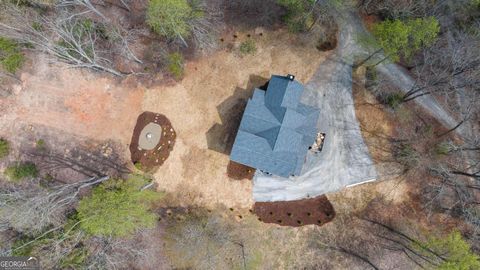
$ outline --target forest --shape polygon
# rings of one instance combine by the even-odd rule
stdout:
[[[480,0],[53,0],[1,0],[0,10],[0,256],[33,256],[39,259],[42,269],[443,269],[474,270],[480,266]],[[327,82],[315,74],[323,65],[322,72],[334,74],[340,70],[326,68],[328,62],[345,64],[351,71],[345,80],[351,85],[356,117],[378,175],[376,181],[326,194],[336,213],[334,219],[320,226],[314,225],[291,227],[262,222],[255,214],[251,180],[234,180],[225,175],[228,156],[212,148],[212,144],[223,146],[234,122],[238,108],[244,106],[253,88],[263,85],[271,74],[291,71],[305,81]],[[136,118],[142,111],[155,110],[168,115],[177,137],[173,149],[164,164],[154,170],[131,160],[128,147]]]

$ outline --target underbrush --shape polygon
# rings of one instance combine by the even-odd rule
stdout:
[[[184,73],[184,59],[182,54],[178,52],[174,52],[176,53],[172,53],[167,56],[167,69],[169,73],[173,75],[173,76],[176,80],[180,80],[183,77]]]
[[[6,71],[10,73],[15,73],[19,69],[20,69],[25,60],[24,56],[21,52],[18,44],[15,42],[5,38],[0,37],[0,61],[2,68]]]
[[[0,139],[0,159],[6,157],[9,153],[10,149],[8,141],[4,139]]]
[[[5,175],[11,180],[15,182],[17,182],[26,178],[36,177],[38,175],[38,171],[36,165],[33,163],[28,162],[22,163],[21,164],[20,162],[12,166],[9,166],[5,171]]]
[[[254,54],[256,51],[257,50],[256,45],[254,40],[250,39],[247,40],[241,43],[239,49],[241,54],[245,55],[250,54]]]

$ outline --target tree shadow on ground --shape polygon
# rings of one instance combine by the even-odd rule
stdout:
[[[282,23],[282,17],[286,14],[286,10],[278,4],[276,0],[264,0],[260,1],[254,0],[227,0],[224,4],[224,16],[225,22],[229,25],[242,27],[248,29],[252,29],[256,27],[261,27],[269,29],[277,29]]]
[[[105,148],[101,148],[89,150],[84,148],[80,145],[72,150],[67,154],[57,152],[53,150],[47,151],[40,151],[36,150],[29,153],[29,155],[41,171],[45,171],[49,175],[58,180],[62,180],[66,176],[74,174],[79,174],[83,177],[98,177],[108,175],[115,177],[120,177],[124,176],[130,172],[125,162],[122,162],[120,156],[112,149],[116,148],[109,142]]]
[[[98,177],[108,175],[114,177],[123,177],[130,173],[128,166],[128,160],[121,154],[125,151],[125,147],[119,143],[114,141],[97,141],[77,136],[58,129],[37,125],[31,132],[23,132],[24,136],[19,138],[18,149],[21,154],[19,160],[27,160],[35,163],[41,175],[50,179],[63,182],[75,182],[90,177]],[[32,145],[32,141],[37,143]]]
[[[251,96],[255,88],[264,88],[269,79],[254,75],[250,75],[246,90],[239,87],[235,88],[234,93],[229,97],[223,101],[216,107],[222,123],[216,123],[207,131],[206,136],[208,149],[224,154],[229,155],[231,151],[235,138],[247,101]]]

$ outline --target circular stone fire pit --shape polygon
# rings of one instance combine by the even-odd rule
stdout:
[[[145,171],[150,171],[163,164],[168,157],[173,148],[176,138],[176,134],[169,120],[164,115],[151,112],[144,112],[137,118],[137,122],[135,127],[130,145],[131,159],[136,166],[138,168]]]
[[[142,130],[139,137],[139,148],[146,150],[151,150],[155,148],[158,144],[162,135],[162,128],[159,124],[155,123],[148,123]]]

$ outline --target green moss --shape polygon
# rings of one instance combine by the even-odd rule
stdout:
[[[15,181],[19,181],[25,178],[31,177],[35,177],[38,175],[38,171],[35,164],[28,162],[24,163],[18,163],[15,165],[9,167],[5,170],[5,174],[10,180]]]
[[[251,39],[248,39],[240,44],[239,48],[240,52],[244,55],[249,54],[253,54],[255,53],[257,49],[256,46],[255,41]]]
[[[19,48],[17,43],[11,40],[4,38],[0,37],[0,63],[4,70],[11,73],[15,73],[22,65],[24,62],[24,56],[21,52]]]
[[[9,153],[10,149],[8,141],[4,139],[0,139],[0,159],[6,157]]]

